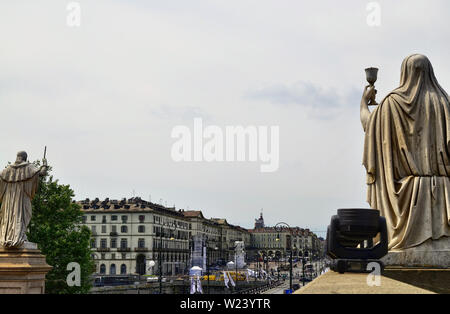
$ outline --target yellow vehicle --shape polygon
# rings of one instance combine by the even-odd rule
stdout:
[[[238,281],[242,281],[246,280],[246,275],[239,272],[238,271],[237,276]],[[236,280],[236,273],[231,271],[229,272],[228,272],[231,276],[231,277],[235,282]],[[222,273],[219,278],[220,281],[224,281],[224,277],[223,273]]]
[[[211,281],[215,281],[216,279],[216,275],[209,275],[209,280]],[[205,275],[201,277],[201,280],[206,280],[207,282],[208,278],[208,275]]]

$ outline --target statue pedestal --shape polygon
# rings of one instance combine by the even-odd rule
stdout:
[[[43,294],[45,291],[45,275],[53,268],[47,264],[45,258],[37,248],[36,244],[27,242],[21,248],[8,248],[0,247],[0,294]]]
[[[438,240],[429,240],[420,245],[419,246],[402,250],[394,250],[389,252],[382,260],[386,266],[418,267],[445,269],[446,268],[450,268],[450,237],[443,237]]]

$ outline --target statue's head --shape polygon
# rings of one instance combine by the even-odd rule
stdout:
[[[21,151],[17,153],[16,163],[18,164],[24,162],[28,161],[27,160],[27,153],[25,151]]]
[[[434,79],[434,73],[433,68],[430,61],[425,55],[419,54],[413,54],[404,59],[402,64],[401,75],[401,84],[405,83],[409,80],[414,81],[418,79],[424,79],[428,80],[430,77]]]
[[[420,72],[427,71],[431,65],[431,63],[428,58],[424,55],[420,54],[415,54],[405,58],[404,62],[407,69],[411,70],[415,72],[419,71]]]
[[[413,54],[404,59],[401,69],[400,87],[394,91],[397,93],[401,93],[410,100],[407,100],[411,103],[421,95],[426,95],[425,89],[429,92],[436,93],[445,97],[446,98],[448,97],[445,92],[439,84],[435,76],[432,64],[428,58],[421,54]]]

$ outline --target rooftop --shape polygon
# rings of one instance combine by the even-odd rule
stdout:
[[[309,229],[305,229],[297,227],[293,227],[289,228],[285,227],[282,227],[278,229],[274,227],[265,227],[263,228],[259,228],[247,230],[251,233],[291,233],[295,235],[301,235],[305,236],[314,235]]]
[[[204,217],[201,211],[197,210],[188,210],[190,211],[181,210],[180,212],[186,217],[193,217],[204,218]]]
[[[88,198],[84,200],[79,201],[75,202],[80,205],[82,211],[91,213],[96,212],[144,212],[153,211],[165,213],[171,215],[175,215],[180,217],[184,217],[184,215],[178,211],[176,211],[175,207],[166,207],[162,205],[143,200],[139,197],[128,198],[124,198],[120,200],[112,199],[107,198],[101,201],[98,197],[92,200]]]

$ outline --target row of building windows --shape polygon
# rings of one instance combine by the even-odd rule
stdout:
[[[192,227],[192,224],[190,223],[185,222],[176,220],[168,217],[164,217],[155,215],[153,217],[153,222],[156,224],[161,224],[165,225],[174,226],[179,229],[189,229],[189,231]]]
[[[189,260],[187,255],[182,255],[172,254],[167,256],[163,254],[161,258],[163,262],[178,262],[185,263]],[[111,275],[115,275],[116,273],[116,266],[114,263],[110,265],[110,269],[109,274]],[[121,264],[120,269],[120,274],[127,274],[127,267],[125,264]],[[99,270],[100,274],[106,274],[106,266],[105,264],[101,264]],[[158,256],[156,254],[155,259],[158,260]]]
[[[111,264],[110,267],[110,275],[116,275],[116,266],[115,264]],[[122,264],[120,267],[120,274],[127,274],[127,268],[125,264]],[[100,274],[106,274],[106,266],[105,264],[101,264],[100,267]]]
[[[188,261],[188,259],[189,255],[184,253],[171,253],[163,252],[161,256],[162,261],[171,262],[184,262]],[[127,254],[125,253],[120,254],[112,253],[109,255],[109,259],[114,260],[117,258],[122,260],[126,260],[127,258]],[[101,253],[100,260],[107,260],[106,255],[105,253]],[[154,253],[154,259],[157,260],[159,259],[158,253]],[[92,253],[92,257],[94,260],[97,259],[97,255]]]
[[[120,228],[120,232],[123,233],[127,233],[128,231],[128,226],[121,226]],[[138,227],[138,233],[145,233],[145,226],[141,225],[139,226]],[[102,225],[101,228],[101,233],[107,233],[107,227],[106,225]],[[93,225],[94,226],[91,226],[92,233],[95,234],[97,231],[97,226]],[[111,227],[111,232],[117,232],[117,226],[113,225]]]
[[[127,259],[127,257],[126,253],[121,253],[123,254],[119,255],[120,259],[125,260]],[[110,255],[110,259],[114,260],[115,258],[116,260],[116,255],[117,254],[113,253]],[[104,253],[102,253],[100,258],[101,260],[105,260],[106,258],[106,254]],[[97,259],[97,256],[94,254],[92,254],[92,259]]]
[[[182,249],[187,250],[189,244],[185,242],[183,242],[172,240],[166,241],[168,240],[162,241],[159,239],[153,238],[153,248],[161,248],[161,241],[162,243],[162,248],[165,249]]]
[[[153,229],[153,233],[159,238],[162,234],[162,237],[179,239],[183,240],[187,240],[191,236],[190,232],[181,231],[177,230],[175,231],[168,229],[163,229],[161,235],[161,228],[159,227],[155,227],[154,225]],[[138,226],[138,233],[145,233],[145,226],[141,225],[142,226]],[[120,231],[121,229],[121,233],[128,233],[128,226],[121,226]],[[105,234],[106,232],[107,234],[107,227],[105,224],[101,229],[101,233]],[[111,232],[113,233],[117,233],[117,226],[113,225],[112,227],[111,225]],[[96,234],[97,229],[96,227],[98,226],[91,226],[92,234]]]
[[[154,223],[159,224],[166,224],[172,226],[174,226],[179,229],[191,229],[192,226],[191,223],[184,222],[180,221],[164,219],[160,219],[163,217],[157,216],[153,216],[154,220]],[[128,216],[126,215],[120,215],[122,223],[127,223],[128,221]],[[139,215],[138,219],[139,219],[140,224],[141,223],[145,222],[145,215]],[[90,217],[90,221],[93,222],[97,221],[97,216],[95,215],[91,215]],[[118,215],[111,215],[111,221],[118,221]],[[103,214],[101,223],[107,223],[107,216]],[[83,216],[82,221],[83,223],[87,223],[87,216]]]
[[[180,249],[188,249],[188,243],[173,240],[167,241],[168,240],[163,241],[153,238],[153,248],[161,248],[161,241],[163,248]],[[100,241],[100,249],[108,249],[108,239],[102,238]],[[125,239],[120,239],[120,247],[118,248],[124,249],[128,249],[128,240],[124,238]],[[138,238],[138,248],[146,248],[146,242],[144,238]],[[110,248],[117,248],[118,242],[116,238],[110,238]],[[97,239],[91,239],[91,248],[97,248]]]
[[[122,260],[126,260],[127,259],[127,255],[126,253],[122,253],[120,256]],[[106,258],[106,254],[105,253],[101,253],[100,259],[103,260],[107,259]],[[114,260],[115,258],[116,260],[116,255],[117,254],[113,253],[110,255],[110,259]],[[94,260],[98,258],[97,257],[96,254],[92,254],[92,257]]]
[[[126,215],[122,215],[121,218],[122,223],[127,223],[128,219],[128,216]],[[91,215],[90,217],[90,221],[92,222],[96,221],[97,217],[96,215]],[[116,215],[111,215],[111,221],[118,221],[118,216]],[[145,220],[145,215],[139,215],[139,222],[144,222]],[[108,216],[104,215],[102,217],[102,223],[107,223],[107,217]],[[83,216],[82,220],[84,224],[85,223],[87,222],[87,216]]]
[[[255,243],[254,246],[258,248],[269,248],[267,247],[274,248],[280,248],[282,247],[280,243],[275,243],[268,245],[259,243]]]
[[[162,237],[179,239],[183,240],[187,240],[191,237],[191,232],[176,230],[172,230],[169,228],[164,228],[157,226],[153,226],[153,233],[158,237],[162,236]]]
[[[128,247],[128,240],[126,239],[121,239],[120,242],[120,248],[125,249],[129,248]],[[109,248],[107,246],[107,240],[106,238],[102,238],[101,240],[100,238],[100,248],[103,249]],[[110,248],[117,248],[117,240],[116,238],[112,238],[111,240],[110,238]],[[145,239],[141,238],[139,239],[138,240],[138,247],[140,248],[144,248],[145,246]],[[91,238],[91,248],[97,248],[97,239],[93,238],[92,240]]]

